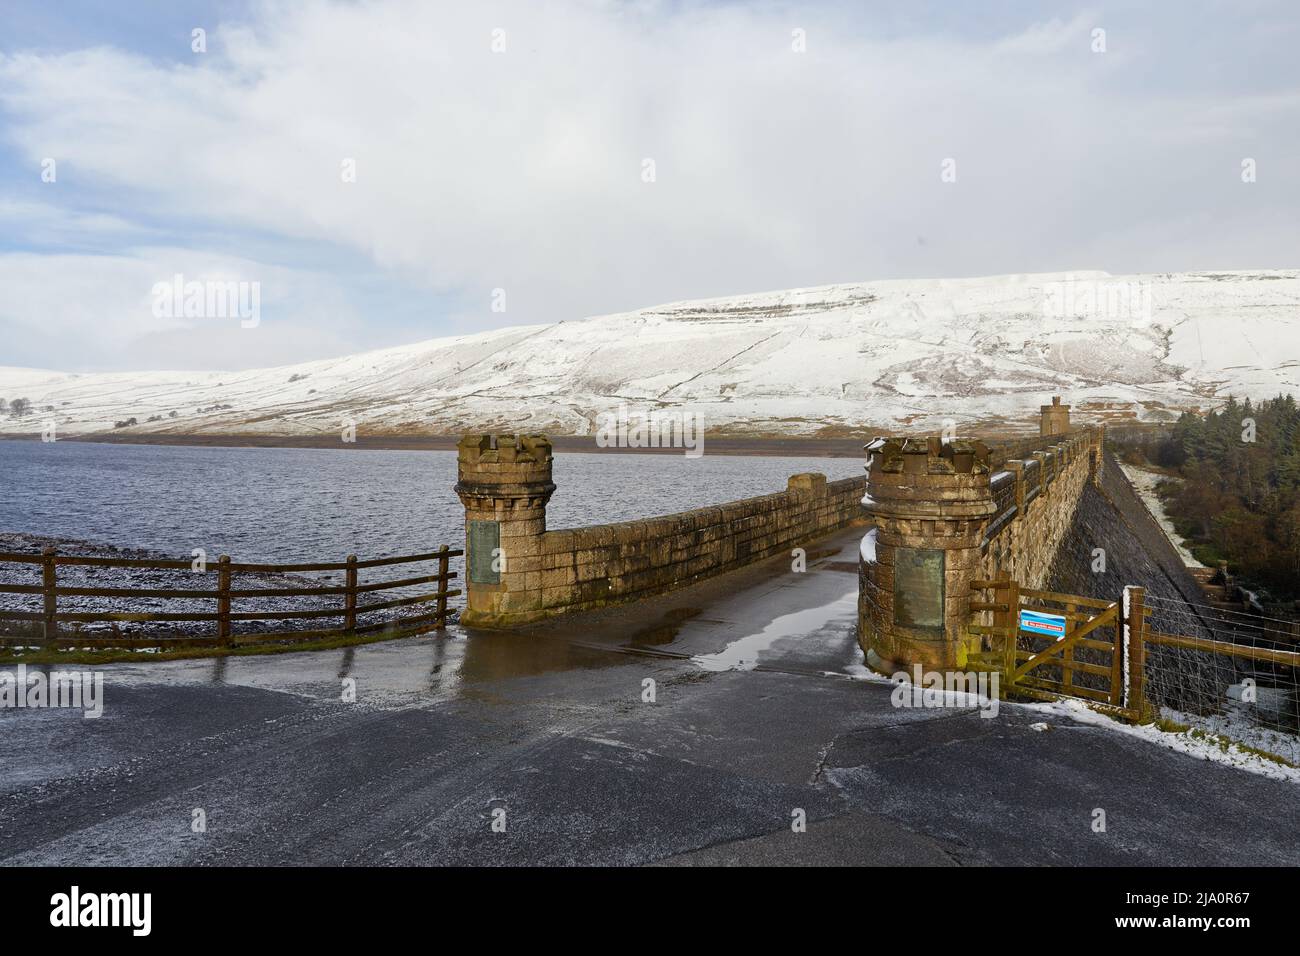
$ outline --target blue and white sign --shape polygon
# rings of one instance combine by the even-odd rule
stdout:
[[[1029,610],[1021,609],[1020,614],[1020,630],[1026,632],[1055,638],[1060,641],[1066,634],[1066,618],[1061,615],[1048,614]]]

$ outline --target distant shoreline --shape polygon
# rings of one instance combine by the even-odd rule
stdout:
[[[302,448],[354,450],[454,451],[462,435],[357,435],[354,443],[344,443],[338,433],[306,435],[281,435],[226,433],[196,434],[155,433],[121,434],[99,433],[61,437],[57,441],[108,444],[249,448]],[[879,435],[899,434],[899,430],[864,427],[859,435],[847,437],[710,435],[706,430],[703,436],[704,454],[732,456],[834,458],[863,458],[864,446]],[[630,448],[597,446],[595,436],[552,436],[551,440],[556,453],[574,453],[683,455],[684,448]],[[1009,427],[1004,423],[975,423],[968,424],[962,433],[996,444],[1005,440],[1019,440],[1037,433],[1030,429]],[[1171,424],[1121,419],[1107,422],[1109,439],[1123,441],[1160,433]],[[40,441],[40,432],[0,433],[0,441]],[[501,430],[495,434],[512,434]]]
[[[158,434],[119,436],[100,434],[59,438],[58,442],[81,442],[111,444],[192,446],[210,447],[323,448],[346,450],[388,450],[455,451],[460,435],[436,436],[358,435],[355,443],[343,443],[337,435],[285,436],[225,434],[195,435]],[[769,438],[752,438],[737,436],[711,437],[706,433],[703,439],[703,454],[738,456],[862,458],[864,446],[875,434],[865,430],[860,438],[777,437]],[[552,436],[553,448],[559,453],[643,454],[683,455],[683,448],[604,448],[596,446],[595,436]],[[0,434],[0,440],[40,440],[39,434],[8,434]]]

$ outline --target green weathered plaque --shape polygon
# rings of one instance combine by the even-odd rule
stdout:
[[[498,522],[485,520],[470,520],[468,534],[469,582],[476,584],[500,584],[500,572],[494,568],[494,560],[500,545],[500,526]]]
[[[894,624],[909,628],[942,630],[944,626],[944,591],[945,563],[943,551],[900,548],[895,551],[894,584]]]

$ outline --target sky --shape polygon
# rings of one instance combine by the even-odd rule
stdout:
[[[501,327],[581,318],[689,299],[888,278],[960,277],[1085,269],[1124,273],[1298,267],[1300,259],[1300,4],[1281,2],[1026,3],[888,3],[510,2],[179,0],[106,4],[81,0],[5,0],[0,13],[0,364],[69,370],[232,369],[279,365]],[[257,290],[258,318],[159,309],[159,289],[180,275],[185,283],[241,282]]]

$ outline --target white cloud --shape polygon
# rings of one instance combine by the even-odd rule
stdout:
[[[24,238],[29,242],[46,243],[75,241],[90,236],[129,236],[140,232],[135,224],[119,216],[104,213],[88,212],[65,208],[53,203],[14,199],[0,196],[0,221],[24,223]]]
[[[1049,21],[1033,24],[1021,32],[1000,41],[995,48],[999,53],[1041,55],[1065,53],[1072,48],[1077,52],[1082,53],[1089,50],[1091,31],[1099,26],[1096,15],[1085,11],[1066,21],[1056,18]]]
[[[338,287],[328,277],[185,249],[145,248],[124,256],[13,253],[0,256],[0,339],[7,343],[0,365],[16,364],[13,356],[48,355],[37,364],[54,368],[221,368],[274,365],[335,354],[351,346],[338,327],[355,317]],[[243,328],[239,314],[198,318],[158,317],[153,309],[155,284],[171,282],[179,272],[186,280],[257,283],[261,311],[256,327]]]
[[[833,13],[771,7],[518,3],[483,6],[392,0],[362,5],[321,2],[265,6],[251,23],[209,29],[209,53],[179,67],[103,47],[61,55],[0,57],[0,105],[9,115],[9,137],[31,161],[52,154],[77,175],[121,195],[119,216],[137,214],[299,241],[323,241],[429,291],[458,293],[469,303],[457,326],[549,321],[691,297],[873,278],[1099,268],[1118,271],[1283,265],[1294,250],[1287,223],[1252,206],[1296,208],[1296,183],[1263,175],[1251,195],[1237,181],[1239,156],[1252,155],[1271,174],[1297,148],[1300,108],[1291,94],[1215,98],[1149,93],[1116,82],[1123,55],[1088,53],[1090,15],[1032,25],[984,43],[941,36],[885,40]],[[66,311],[72,322],[102,315],[88,286],[120,274],[111,264],[75,278],[90,300]],[[338,317],[341,345],[373,345],[363,317]],[[1188,244],[1188,213],[1223,224]],[[491,289],[507,288],[508,313],[489,312]],[[790,50],[794,26],[807,30],[807,53]],[[940,163],[955,158],[958,182],[941,183]],[[492,29],[506,30],[506,53],[490,52]],[[356,159],[357,183],[339,179],[343,159]],[[656,160],[657,183],[640,180],[645,157]],[[13,307],[10,322],[43,322]],[[1189,160],[1189,139],[1203,151]]]

